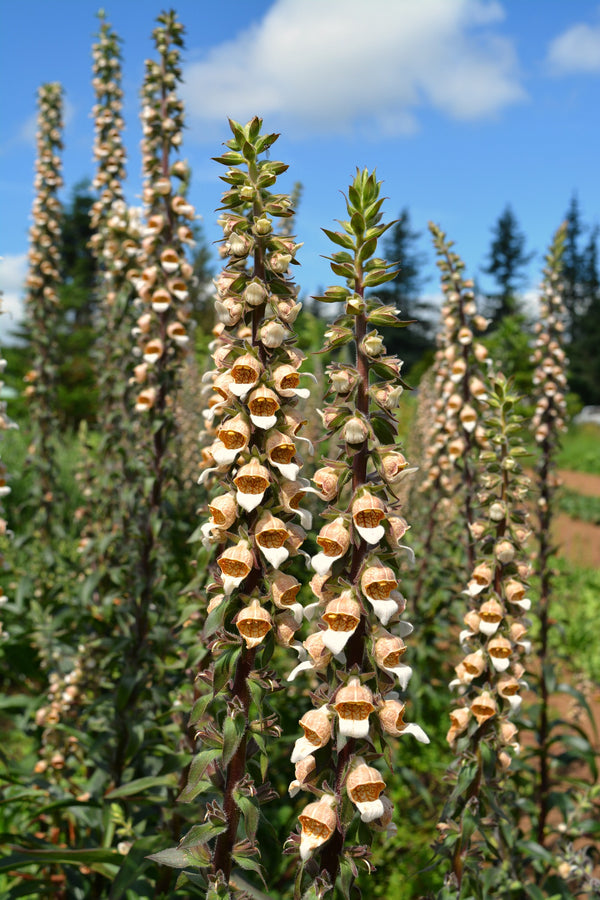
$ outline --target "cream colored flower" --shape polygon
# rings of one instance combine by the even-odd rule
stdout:
[[[335,811],[335,798],[330,795],[325,795],[320,800],[307,805],[298,818],[301,826],[300,857],[304,861],[311,855],[313,851],[330,839],[337,827],[337,819]]]
[[[234,620],[235,625],[242,636],[248,648],[251,649],[259,645],[267,634],[272,628],[272,622],[270,614],[262,607],[256,598],[250,604],[239,612]],[[219,565],[221,565],[221,560],[219,560]]]
[[[350,546],[350,535],[342,517],[338,517],[333,521],[322,527],[316,542],[323,550],[313,557],[311,561],[314,570],[320,575],[325,575],[330,571],[334,562],[344,556]]]
[[[360,680],[355,677],[350,679],[347,685],[338,690],[333,707],[338,716],[339,730],[340,734],[346,737],[359,738],[366,738],[369,733],[369,716],[375,709],[372,692],[366,685],[361,685]]]
[[[386,785],[379,771],[373,767],[366,764],[360,756],[355,759],[355,766],[351,769],[346,782],[346,790],[351,800],[359,810],[363,822],[369,823],[382,817],[384,813],[384,806],[380,796]]]
[[[339,597],[332,600],[328,603],[322,617],[328,628],[322,633],[323,644],[336,656],[342,651],[359,624],[361,615],[360,605],[353,599],[350,591],[344,591]]]

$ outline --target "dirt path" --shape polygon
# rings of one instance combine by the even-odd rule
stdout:
[[[600,497],[600,475],[595,475],[582,472],[567,470],[558,470],[558,474],[566,488],[588,496]]]
[[[552,529],[552,536],[558,547],[558,555],[566,558],[577,565],[584,567],[595,567],[600,568],[600,526],[572,518],[566,514],[560,513],[554,517]]]

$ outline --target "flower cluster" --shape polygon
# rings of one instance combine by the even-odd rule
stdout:
[[[524,616],[532,605],[526,594],[530,566],[524,545],[529,535],[525,505],[530,480],[522,474],[518,459],[525,454],[519,434],[521,421],[514,411],[517,400],[504,376],[498,375],[489,384],[488,397],[491,413],[486,422],[491,448],[480,456],[485,469],[478,495],[478,516],[473,525],[478,536],[476,565],[472,568],[465,593],[470,603],[460,636],[464,653],[451,686],[457,689],[458,699],[451,715],[447,739],[458,755],[460,789],[454,791],[445,809],[441,829],[448,832],[448,850],[452,853],[454,874],[460,886],[464,863],[473,839],[468,799],[476,793],[479,797],[478,830],[483,833],[496,820],[503,796],[499,784],[503,773],[510,765],[513,752],[518,752],[517,728],[512,719],[521,705],[524,668],[520,658],[531,649],[527,634],[531,622]],[[457,839],[461,847],[461,859],[451,847]]]
[[[59,300],[57,289],[60,277],[61,254],[60,250],[62,209],[56,193],[62,186],[61,167],[63,90],[59,83],[48,83],[41,86],[38,93],[38,116],[36,173],[34,183],[36,193],[32,211],[33,223],[30,229],[29,269],[27,278],[26,315],[33,354],[33,367],[25,376],[26,385],[25,394],[30,402],[30,411],[34,432],[34,457],[39,473],[44,508],[48,515],[54,482],[51,436],[55,426],[56,405],[54,401],[57,365],[53,336],[53,325]]]
[[[3,510],[2,499],[10,494],[11,488],[7,482],[8,474],[4,463],[0,458],[0,542],[8,533],[8,525],[2,514]],[[0,431],[4,431],[8,429],[17,427],[8,416],[6,410],[6,401],[2,400],[0,403]],[[4,384],[1,377],[6,367],[6,361],[0,353],[0,393]],[[0,586],[0,609],[7,602],[7,598]],[[0,549],[0,570],[4,569],[5,562],[3,554]],[[2,622],[0,619],[0,638],[6,637],[7,633],[3,629]],[[0,291],[0,315],[2,312],[2,295]]]
[[[459,706],[452,714],[448,740],[454,745],[458,736],[467,731],[471,734],[489,720],[493,720],[502,743],[512,744],[516,729],[506,721],[521,706],[520,683],[524,670],[519,657],[531,647],[527,635],[530,622],[524,616],[532,604],[526,596],[530,567],[524,545],[530,533],[523,504],[528,492],[529,479],[522,475],[517,458],[524,453],[518,435],[518,418],[514,412],[515,397],[505,379],[500,375],[491,382],[488,401],[493,411],[488,422],[492,449],[481,455],[487,469],[478,496],[481,517],[475,521],[480,556],[470,575],[466,591],[471,605],[464,619],[465,628],[460,635],[461,643],[467,652],[456,668],[456,679],[451,683],[459,691]],[[510,756],[503,750],[499,757],[502,765],[509,766]]]
[[[441,324],[434,366],[435,415],[430,422],[430,431],[425,440],[424,455],[426,476],[421,485],[421,490],[444,495],[453,495],[458,487],[464,495],[465,518],[469,529],[473,523],[476,486],[476,457],[485,440],[483,417],[487,392],[486,383],[487,349],[477,338],[477,334],[486,330],[488,322],[477,310],[473,281],[464,277],[464,263],[452,249],[453,244],[439,227],[430,222],[430,228],[438,257],[444,301],[441,310]],[[473,535],[468,542],[472,564]]]
[[[275,682],[263,676],[262,651],[269,659],[274,639],[288,646],[302,621],[302,609],[296,598],[302,584],[285,570],[301,551],[311,517],[299,505],[310,484],[299,475],[303,463],[299,453],[303,420],[296,407],[310,395],[301,369],[304,356],[297,348],[292,326],[300,307],[290,269],[300,245],[290,236],[279,236],[274,223],[292,215],[289,198],[270,190],[287,165],[263,157],[278,136],[261,133],[261,120],[254,119],[244,126],[230,121],[233,137],[226,143],[227,151],[216,160],[227,167],[221,219],[224,235],[222,253],[227,263],[216,281],[217,336],[213,344],[212,396],[208,416],[214,437],[207,454],[211,466],[203,472],[201,482],[213,474],[216,485],[209,501],[210,518],[200,528],[205,545],[217,547],[214,581],[208,587],[210,597],[204,636],[215,636],[211,645],[214,663],[208,677],[214,689],[214,724],[206,728],[206,718],[200,725],[201,748],[216,746],[225,787],[221,809],[227,826],[211,850],[212,878],[231,872],[242,806],[235,801],[240,777],[251,786],[247,753],[249,728],[264,735],[280,733],[272,717],[263,716],[263,696],[275,688]],[[244,815],[244,837],[254,847],[256,826]],[[262,736],[261,768],[268,761]],[[231,752],[230,729],[238,732]]]
[[[124,123],[122,116],[123,96],[121,85],[121,56],[119,39],[100,12],[101,25],[97,43],[93,47],[93,86],[97,100],[91,112],[95,121],[94,157],[98,167],[92,186],[101,193],[91,210],[91,222],[93,231],[92,246],[105,243],[100,230],[105,226],[111,214],[113,203],[124,198],[122,184],[125,177],[126,156],[122,138]],[[110,269],[111,249],[101,245],[99,254],[106,259],[106,266]]]
[[[561,262],[566,234],[566,227],[562,226],[557,232],[546,259],[540,304],[540,317],[535,326],[536,338],[531,360],[536,366],[533,378],[536,407],[531,423],[536,443],[543,448],[554,449],[560,433],[565,430],[566,403],[565,396],[567,386],[566,377],[567,359],[563,348],[565,311],[562,297]]]
[[[172,12],[160,14],[153,36],[160,61],[147,60],[142,99],[143,158],[145,219],[138,272],[132,277],[137,293],[136,305],[140,311],[134,330],[140,362],[135,371],[136,381],[143,386],[136,399],[135,408],[139,413],[155,409],[159,418],[165,415],[165,410],[172,405],[177,386],[177,371],[189,340],[189,309],[187,303],[193,270],[185,254],[186,248],[195,244],[191,224],[195,218],[195,210],[185,196],[190,173],[187,161],[172,158],[173,152],[178,153],[182,142],[183,105],[176,92],[177,83],[181,81],[180,49],[183,45],[183,27]]]
[[[320,551],[311,559],[315,574],[310,584],[316,601],[310,608],[318,625],[298,649],[301,661],[289,678],[304,670],[313,670],[320,683],[313,695],[314,707],[299,719],[303,734],[296,742],[291,758],[297,769],[289,791],[308,790],[319,797],[301,812],[300,857],[306,860],[321,847],[321,867],[333,885],[347,850],[347,832],[355,813],[375,830],[391,828],[392,804],[384,793],[386,782],[374,762],[380,755],[375,749],[409,733],[424,742],[428,740],[420,726],[404,723],[403,693],[413,671],[403,660],[412,626],[401,618],[405,606],[398,573],[400,552],[411,553],[401,542],[409,526],[402,516],[395,492],[412,469],[398,446],[397,407],[404,386],[400,376],[401,361],[387,354],[377,325],[402,325],[396,311],[365,291],[395,277],[394,267],[375,256],[378,239],[391,226],[381,224],[380,184],[366,171],[358,172],[348,192],[348,221],[341,222],[343,231],[325,233],[341,250],[331,257],[332,270],[346,279],[346,286],[329,287],[321,300],[344,303],[345,311],[327,331],[327,349],[350,344],[356,353],[356,364],[336,363],[329,366],[329,404],[322,413],[332,446],[339,449],[314,475],[315,488],[330,505],[316,540]]]

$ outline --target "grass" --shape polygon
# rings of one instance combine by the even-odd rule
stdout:
[[[558,509],[572,518],[597,525],[600,525],[600,497],[589,496],[567,489],[563,488],[560,492],[558,499]]]
[[[557,460],[559,468],[600,475],[600,427],[592,424],[572,425],[562,440],[562,445]]]
[[[566,660],[571,671],[584,674],[596,682],[600,682],[600,631],[592,625],[599,620],[600,612],[600,571],[594,568],[579,567],[568,561],[558,558],[556,562],[556,577],[554,581],[551,605],[551,615],[557,627],[552,630],[552,640],[558,651]]]

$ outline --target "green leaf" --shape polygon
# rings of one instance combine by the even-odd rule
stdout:
[[[150,855],[146,858],[163,865],[173,868],[183,868],[187,865],[191,864],[192,860],[189,854],[183,850],[173,847]]]
[[[206,695],[199,697],[195,702],[190,715],[188,725],[193,728],[196,725],[202,720],[207,709],[213,698],[210,694],[206,694]]]
[[[355,244],[353,240],[350,236],[340,232],[336,232],[323,228],[322,230],[325,234],[333,243],[346,249],[353,250],[355,249]]]
[[[249,798],[235,791],[234,799],[241,812],[243,817],[246,834],[249,841],[253,842],[255,838],[258,826],[259,818],[259,810],[257,805]]]
[[[240,745],[246,729],[243,717],[241,715],[234,718],[227,716],[224,721],[223,730],[224,743],[223,744],[222,757],[223,767],[227,766],[233,757]]]
[[[175,773],[170,775],[156,776],[150,776],[137,779],[110,791],[106,794],[106,798],[111,800],[143,793],[151,788],[164,786],[175,787],[177,783],[177,779]]]
[[[227,822],[219,825],[207,822],[193,826],[181,840],[179,846],[180,849],[192,848],[198,845],[207,843],[210,840],[227,830]],[[188,855],[188,862],[191,860]]]

